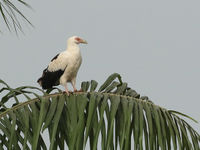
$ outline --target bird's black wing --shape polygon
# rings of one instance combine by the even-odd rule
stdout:
[[[43,89],[48,89],[53,87],[54,86],[59,85],[59,80],[61,76],[62,76],[65,70],[65,68],[63,69],[59,69],[55,71],[49,71],[48,68],[47,66],[47,68],[43,70],[43,73],[41,78],[39,78],[37,82],[41,85]],[[50,61],[52,62],[58,58],[59,54],[58,54]]]

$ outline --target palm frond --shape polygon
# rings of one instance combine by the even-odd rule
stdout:
[[[190,119],[192,118],[179,112],[165,109],[156,105],[145,96],[141,97],[137,92],[129,87],[127,83],[122,82],[120,74],[114,73],[97,89],[97,82],[93,80],[90,82],[82,82],[81,87],[84,92],[74,93],[68,96],[56,89],[49,90],[47,93],[35,87],[25,86],[14,89],[10,88],[4,81],[0,80],[1,87],[0,93],[7,93],[2,98],[0,105],[0,148],[15,149],[49,149],[51,150],[59,148],[62,150],[66,149],[65,146],[66,144],[70,150],[79,150],[84,149],[88,141],[91,149],[96,150],[98,145],[101,145],[101,149],[138,149],[155,150],[159,149],[168,150],[172,149],[200,150],[200,135],[185,121],[179,117],[180,115]],[[49,134],[50,146],[46,146],[45,137],[41,134],[47,130]],[[23,96],[27,101],[21,103],[19,97]],[[11,108],[6,105],[13,100],[14,105]],[[38,96],[38,91],[42,92],[43,96]],[[53,93],[56,90],[59,92]]]
[[[3,21],[4,19],[5,24],[9,30],[10,31],[14,30],[16,33],[17,35],[18,31],[24,32],[23,31],[21,24],[21,21],[20,23],[19,18],[23,20],[25,22],[26,22],[33,27],[32,23],[27,19],[21,11],[21,10],[18,9],[16,5],[18,5],[20,4],[28,8],[30,8],[32,7],[23,0],[15,0],[14,2],[9,0],[0,0],[0,13],[2,17]]]

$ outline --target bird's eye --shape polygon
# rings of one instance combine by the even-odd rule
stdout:
[[[75,40],[79,42],[81,39],[78,37],[76,37]]]

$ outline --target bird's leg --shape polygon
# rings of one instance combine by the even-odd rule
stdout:
[[[78,91],[75,86],[76,82],[76,78],[74,78],[71,83],[75,93],[76,92]]]
[[[69,92],[67,87],[67,83],[65,86],[65,91],[69,97]]]

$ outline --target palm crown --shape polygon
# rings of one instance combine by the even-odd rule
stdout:
[[[93,80],[89,82],[82,82],[81,87],[84,92],[74,93],[69,96],[63,93],[58,89],[52,89],[45,92],[35,87],[25,86],[14,89],[10,88],[4,81],[0,81],[4,86],[0,91],[1,93],[7,91],[6,95],[2,97],[1,103],[0,124],[0,140],[1,138],[0,148],[17,149],[23,148],[24,149],[47,149],[45,136],[41,135],[43,131],[48,131],[50,142],[50,149],[55,149],[59,148],[64,150],[66,145],[70,150],[79,149],[84,149],[88,140],[90,149],[97,149],[98,142],[101,146],[101,149],[131,149],[131,147],[135,149],[173,149],[178,149],[199,150],[200,136],[189,124],[178,116],[179,115],[193,119],[188,116],[175,111],[165,109],[156,105],[146,97],[142,97],[135,91],[128,87],[127,83],[122,82],[119,74],[114,73],[96,90],[97,86],[97,82]],[[5,105],[12,99],[15,101],[13,107],[9,108]],[[22,95],[28,100],[23,103],[19,102],[20,95]],[[33,92],[33,89],[42,92],[44,96],[39,96],[37,92]],[[51,94],[53,90],[58,90],[58,92]],[[36,98],[32,99],[30,94],[33,94]],[[114,80],[118,77],[119,81]]]

